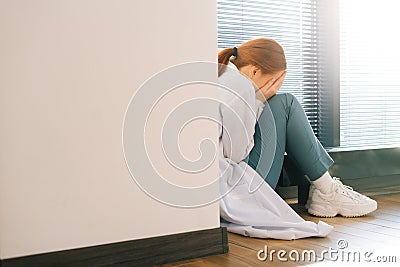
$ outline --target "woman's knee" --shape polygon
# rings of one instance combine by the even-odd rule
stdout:
[[[279,93],[270,98],[268,101],[285,100],[292,100],[296,98],[292,93],[288,93],[286,92],[284,93]]]
[[[286,98],[286,102],[290,105],[292,105],[294,102],[298,102],[297,98],[296,97],[296,96],[291,93],[284,93],[284,94]]]
[[[280,105],[284,107],[286,109],[290,107],[291,107],[294,102],[298,102],[297,98],[291,93],[279,93],[269,99],[268,102],[270,106],[275,106]]]

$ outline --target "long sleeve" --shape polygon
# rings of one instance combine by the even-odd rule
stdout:
[[[228,158],[237,163],[243,160],[250,152],[254,145],[253,134],[254,136],[256,122],[260,115],[264,106],[262,102],[256,99],[253,83],[240,75],[235,77],[237,79],[232,79],[227,83],[230,90],[226,90],[221,93],[221,98],[220,113],[222,120],[221,122],[223,127],[222,132],[223,153],[224,157]]]
[[[257,98],[256,101],[256,108],[257,122],[264,108],[265,104],[259,100]]]

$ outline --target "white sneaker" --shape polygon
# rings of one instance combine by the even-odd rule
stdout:
[[[317,188],[311,183],[309,188],[309,192],[307,201],[305,205],[305,208],[308,209],[310,205],[312,197],[313,194],[315,189]]]
[[[339,214],[345,217],[356,217],[365,215],[377,209],[377,202],[374,200],[355,191],[350,187],[342,184],[339,178],[333,177],[334,181],[331,192],[324,194],[312,185],[310,188],[310,194],[306,206],[310,214],[321,217],[333,217]]]

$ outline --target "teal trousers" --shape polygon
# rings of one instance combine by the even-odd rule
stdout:
[[[304,111],[302,107],[294,95],[287,93],[280,93],[269,99],[268,103],[272,112],[276,130],[276,147],[272,165],[265,164],[263,164],[263,159],[262,155],[263,151],[269,151],[265,148],[269,143],[265,137],[272,129],[274,125],[271,121],[271,112],[262,112],[256,125],[254,137],[254,146],[246,160],[251,167],[257,171],[272,188],[276,188],[283,166],[285,151],[290,159],[302,173],[302,177],[307,174],[311,181],[316,180],[324,174],[334,162],[314,134]],[[266,165],[271,166],[270,168],[265,168]]]

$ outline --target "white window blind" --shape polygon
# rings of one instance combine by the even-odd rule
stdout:
[[[397,28],[400,23],[399,7],[400,3],[395,0],[382,0],[378,1],[364,0],[340,0],[340,105],[340,144],[344,147],[373,146],[399,146],[400,141],[400,39]]]
[[[218,48],[235,47],[248,40],[256,38],[265,37],[274,39],[280,43],[283,47],[287,58],[288,68],[288,72],[284,83],[280,92],[290,92],[294,94],[302,105],[306,112],[308,118],[316,135],[318,136],[318,84],[317,76],[318,72],[317,51],[316,28],[316,0],[217,0],[218,36]]]

